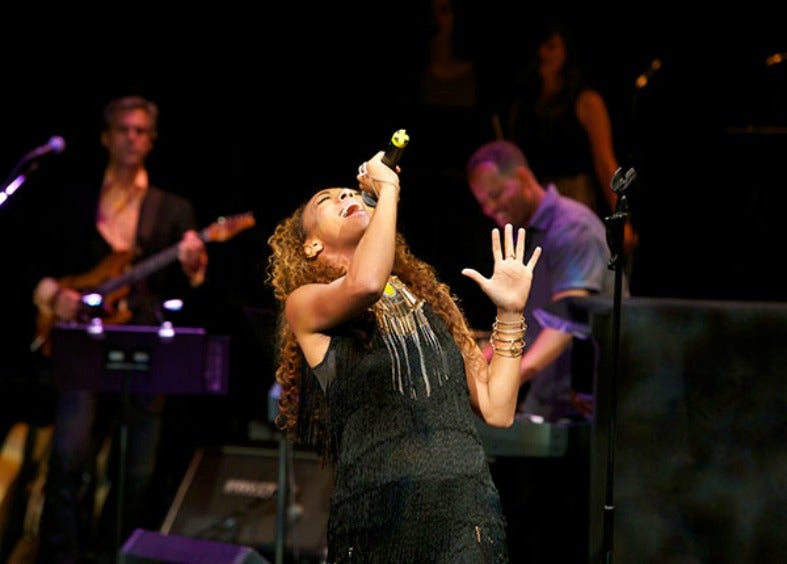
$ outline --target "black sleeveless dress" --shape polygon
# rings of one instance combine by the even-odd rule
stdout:
[[[419,326],[388,332],[375,324],[371,350],[364,350],[350,334],[340,328],[334,334],[325,360],[313,370],[327,396],[331,456],[335,462],[335,483],[331,498],[327,536],[329,548],[328,561],[334,563],[499,563],[508,561],[505,523],[496,486],[492,482],[486,456],[475,425],[475,415],[470,406],[462,356],[444,322],[424,305]]]

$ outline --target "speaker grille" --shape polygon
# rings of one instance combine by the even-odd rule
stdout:
[[[327,548],[325,538],[332,478],[331,469],[321,467],[316,453],[287,449],[289,459],[283,471],[279,464],[279,449],[236,446],[225,446],[213,449],[197,449],[161,528],[163,534],[174,534],[254,547],[267,555],[276,550],[277,537],[277,514],[279,485],[283,484],[288,502],[283,514],[285,519],[284,547],[289,554],[321,557]]]

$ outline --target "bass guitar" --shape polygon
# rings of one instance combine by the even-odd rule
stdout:
[[[99,313],[106,323],[121,324],[127,322],[131,315],[129,310],[118,306],[122,299],[128,295],[132,284],[152,274],[177,260],[178,256],[178,244],[175,244],[133,265],[130,264],[133,258],[131,251],[119,251],[111,253],[90,270],[81,274],[69,275],[58,279],[59,285],[64,288],[74,289],[82,293],[83,298],[97,296],[100,307],[100,312],[93,310],[94,314]],[[226,241],[242,231],[250,228],[257,223],[251,211],[238,215],[223,217],[199,232],[199,236],[205,243]],[[51,355],[49,338],[52,328],[58,319],[52,314],[38,310],[36,322],[36,335],[29,349],[34,352],[38,351],[46,357]]]

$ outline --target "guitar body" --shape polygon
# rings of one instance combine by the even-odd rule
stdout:
[[[0,457],[0,543],[0,557],[7,557],[6,564],[21,564],[27,562],[35,562],[38,551],[38,530],[44,503],[46,476],[52,439],[53,424],[40,427],[20,421],[14,424],[6,437]]]
[[[121,276],[131,263],[132,254],[127,251],[121,252],[117,251],[108,255],[92,269],[84,273],[65,276],[57,280],[60,287],[76,290],[84,294],[93,290],[108,280]],[[131,313],[124,305],[122,301],[129,293],[130,287],[126,285],[104,296],[100,312],[91,312],[95,315],[99,313],[104,323],[119,324],[126,323],[131,317]],[[39,310],[36,321],[36,342],[40,342],[40,352],[47,358],[51,356],[51,342],[47,339],[54,325],[58,321],[54,315],[44,313]],[[77,321],[86,321],[87,310],[79,314]]]
[[[84,294],[97,288],[106,281],[119,278],[127,271],[131,264],[132,256],[131,251],[116,251],[106,257],[92,269],[82,274],[66,276],[58,280],[59,286],[77,290]],[[121,301],[130,293],[130,285],[125,285],[104,295],[101,308],[103,312],[101,316],[105,323],[121,324],[127,322],[131,316],[131,312],[124,307]]]
[[[8,432],[0,452],[0,556],[7,556],[7,564],[35,561],[35,545],[44,497],[44,485],[53,428],[51,424],[40,428],[21,421],[15,423]]]
[[[5,537],[4,533],[11,517],[14,493],[19,480],[24,459],[28,429],[28,425],[24,423],[16,423],[9,431],[3,442],[0,452],[0,538]]]
[[[130,251],[115,251],[104,258],[98,264],[88,271],[84,273],[65,276],[57,280],[61,286],[82,291],[88,291],[94,289],[107,280],[121,275],[131,263],[132,255]]]

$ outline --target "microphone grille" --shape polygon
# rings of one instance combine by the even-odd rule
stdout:
[[[62,153],[64,150],[66,145],[64,139],[59,136],[54,136],[49,139],[48,144],[51,149],[57,154]]]

